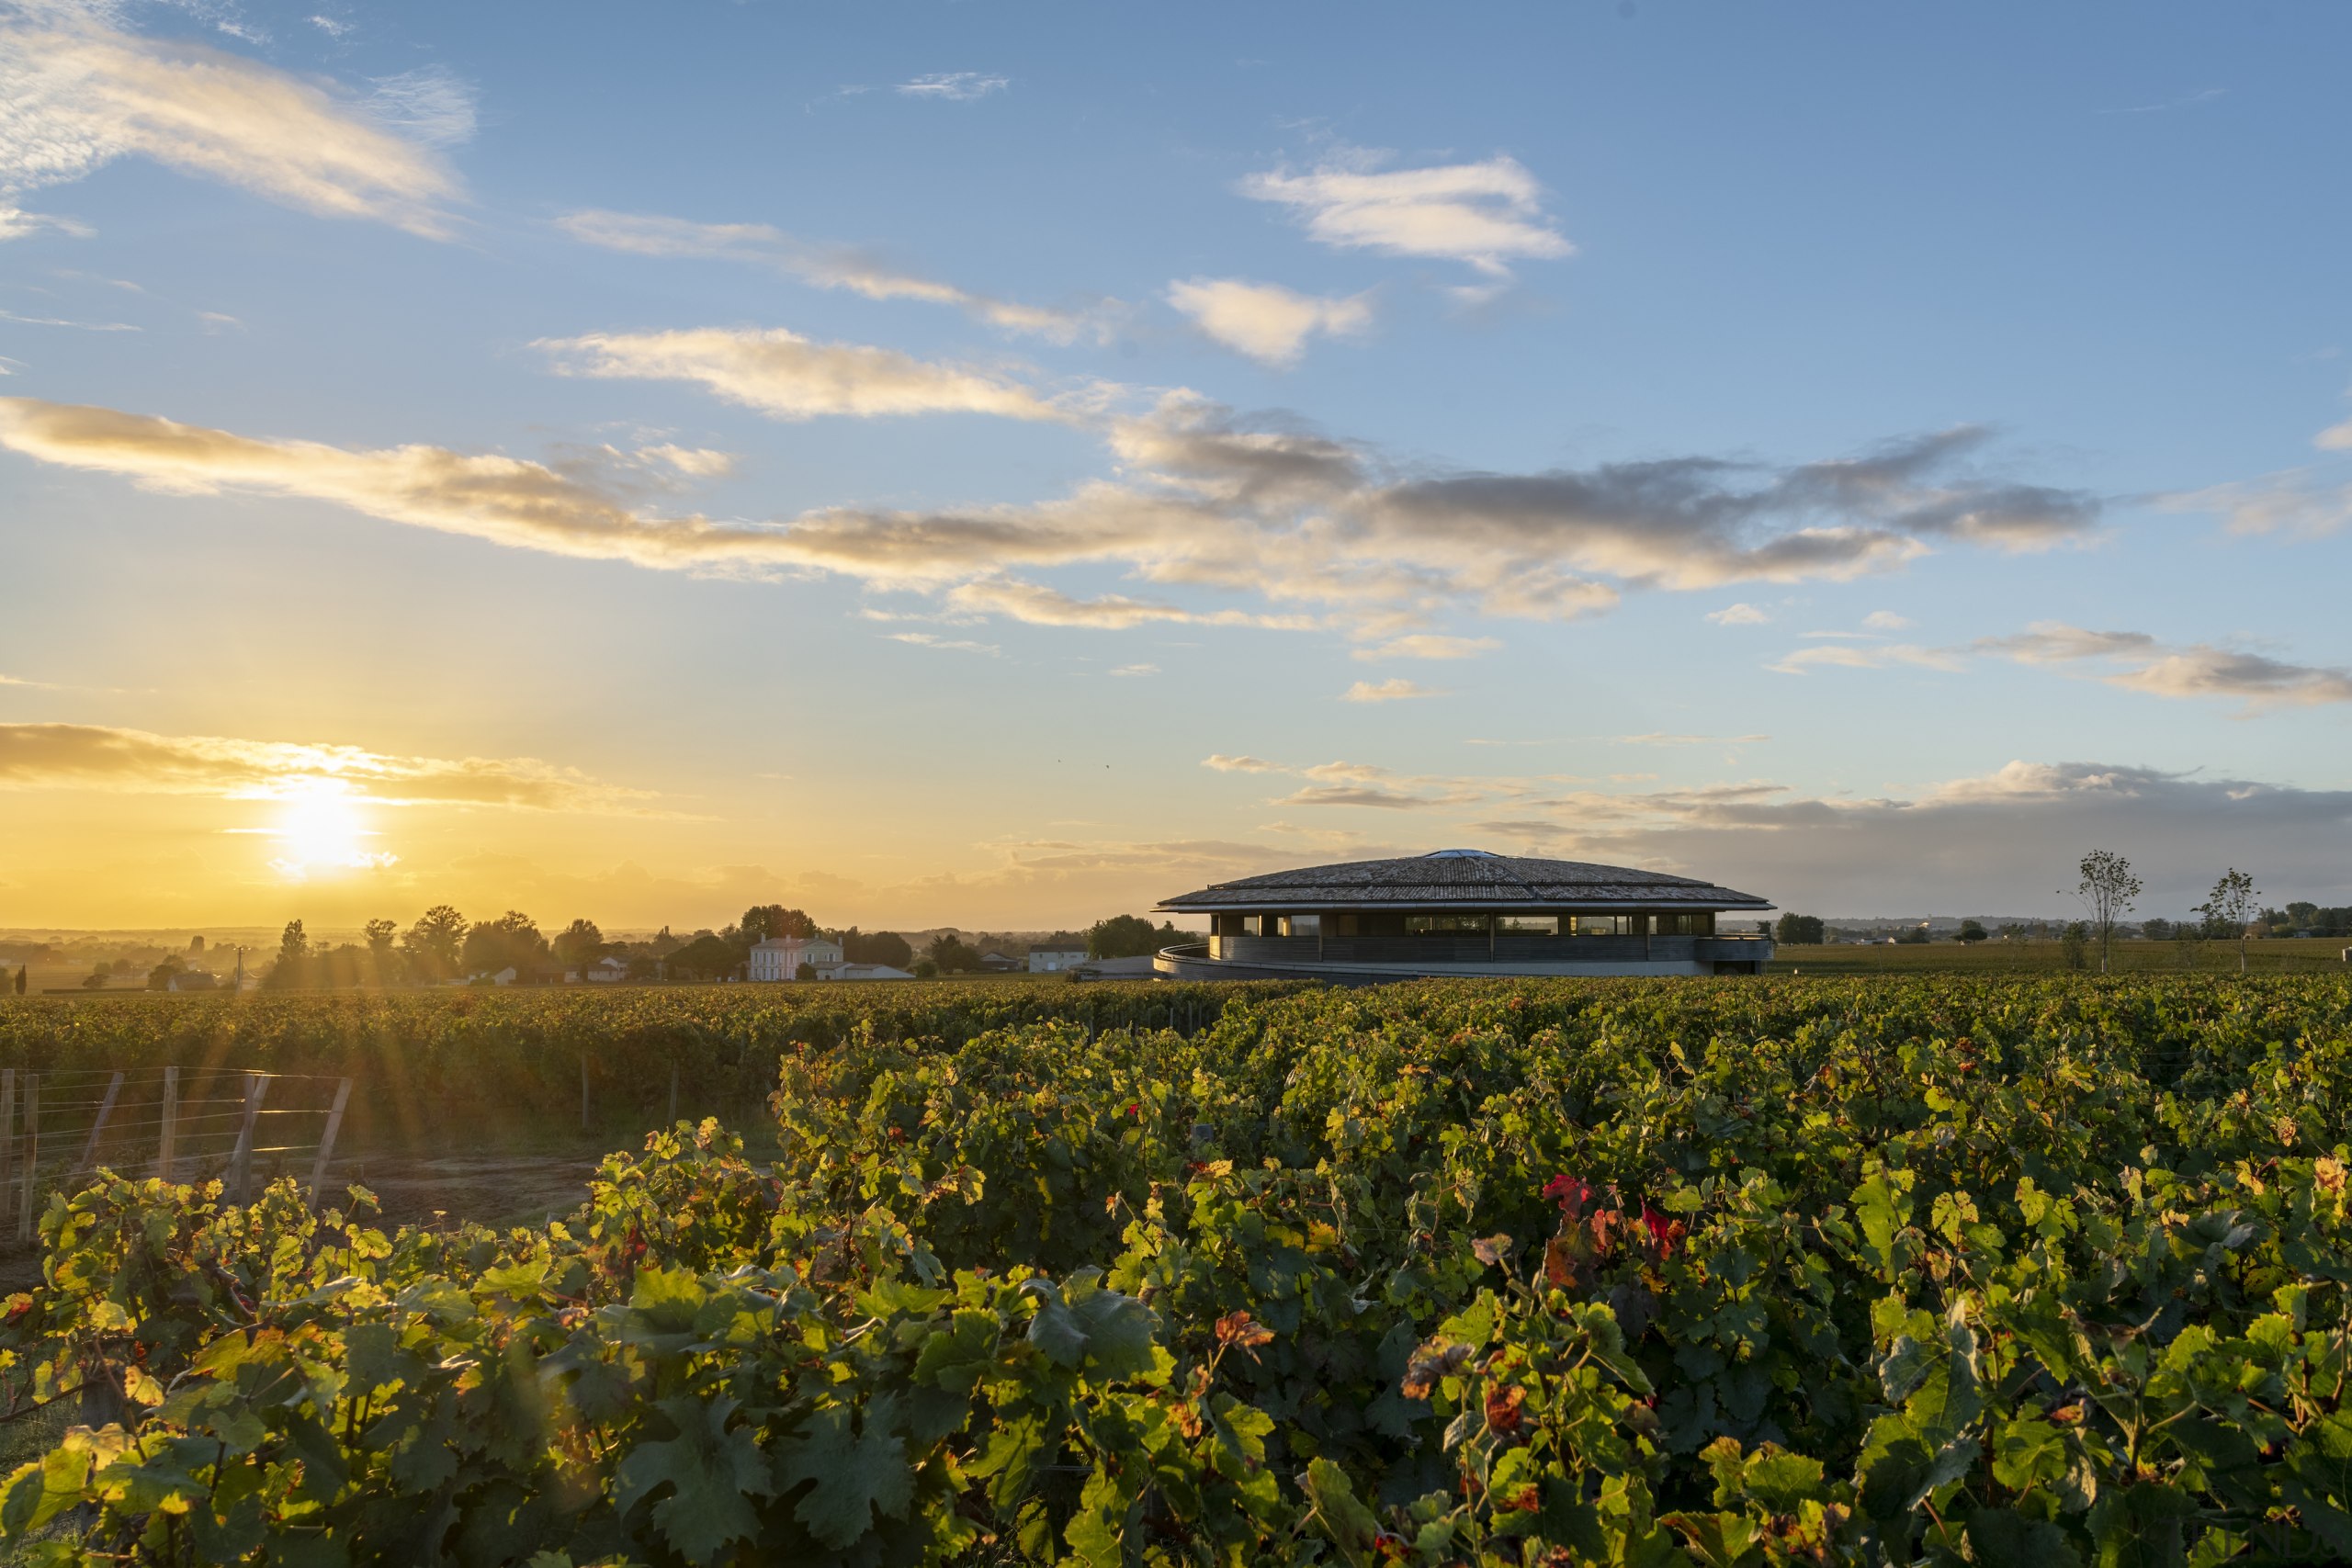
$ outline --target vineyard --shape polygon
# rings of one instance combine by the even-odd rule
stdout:
[[[512,1137],[547,1124],[578,1126],[584,1099],[599,1125],[644,1127],[673,1105],[748,1111],[772,1091],[783,1055],[865,1034],[959,1044],[985,1032],[1047,1020],[1074,1021],[1094,1033],[1106,1029],[1169,1029],[1190,1034],[1214,1022],[1227,1002],[1296,987],[1069,983],[1058,977],[1049,982],[995,981],[897,986],[743,986],[551,990],[438,989],[421,991],[0,998],[0,1068],[54,1075],[158,1074],[167,1066],[205,1080],[248,1072],[354,1079],[345,1142],[364,1146],[410,1147]]]
[[[218,1189],[103,1177],[40,1216],[46,1280],[0,1322],[0,1376],[17,1420],[61,1419],[57,1442],[0,1483],[0,1537],[28,1561],[99,1563],[2287,1563],[2352,1557],[2352,1218],[2346,1213],[2352,986],[2341,977],[1429,983],[1357,992],[1041,988],[852,1016],[696,992],[613,1002],[604,1039],[566,998],[169,1013],[146,1032],[102,1003],[0,1014],[0,1058],[30,1068],[199,1061],[406,1078],[437,1096],[532,1078],[533,1048],[628,1074],[629,1050],[702,1040],[712,1071],[769,1073],[779,1160],[755,1165],[715,1122],[663,1132],[607,1160],[571,1221],[497,1234],[472,1225],[386,1231],[357,1190],[316,1212],[290,1182],[232,1207]]]

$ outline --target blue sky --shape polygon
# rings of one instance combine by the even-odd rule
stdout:
[[[410,914],[440,898],[623,924],[701,922],[777,895],[864,924],[1060,924],[1251,870],[1454,844],[1679,868],[1823,911],[2050,909],[2085,850],[2129,853],[2173,913],[2236,863],[2276,897],[2352,901],[2352,660],[2338,611],[2352,502],[2342,212],[2324,170],[2351,115],[2333,80],[2352,21],[2329,7],[1450,6],[176,6],[38,1],[0,21],[0,518],[10,564],[0,574],[0,923],[130,924]]]

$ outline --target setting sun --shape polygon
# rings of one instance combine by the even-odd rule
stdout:
[[[260,831],[272,840],[278,850],[269,863],[288,879],[301,880],[318,873],[349,869],[371,869],[390,866],[399,857],[388,852],[370,851],[366,844],[378,835],[366,825],[358,802],[341,780],[310,780],[282,798],[276,822]]]

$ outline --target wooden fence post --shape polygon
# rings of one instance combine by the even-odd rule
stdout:
[[[340,1079],[323,1131],[311,1181],[311,1207],[317,1208],[329,1163],[350,1093],[352,1080],[347,1077]]]
[[[80,1156],[68,1175],[77,1175],[94,1168],[104,1130],[118,1099],[125,1075],[118,1070],[111,1076]]]
[[[17,1071],[12,1069],[0,1069],[0,1220],[6,1217],[14,1167],[14,1144],[16,1126]]]
[[[243,1113],[238,1138],[231,1157],[230,1184],[232,1201],[241,1205],[249,1202],[252,1154],[257,1120],[266,1090],[267,1078],[260,1073],[250,1073],[246,1075]]]
[[[33,1225],[33,1191],[39,1156],[39,1117],[40,1079],[39,1074],[27,1074],[25,1113],[25,1157],[21,1182],[17,1233],[19,1241],[30,1240]]]
[[[157,1179],[166,1181],[171,1180],[175,1162],[176,1123],[178,1103],[178,1066],[165,1066],[163,1093]]]

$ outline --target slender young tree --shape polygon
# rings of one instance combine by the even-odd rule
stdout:
[[[2206,902],[2195,908],[2210,925],[2226,930],[2237,941],[2241,976],[2248,971],[2247,944],[2255,902],[2261,895],[2250,874],[2232,867],[2217,881]]]
[[[2095,851],[2084,857],[2077,867],[2081,879],[2074,892],[2092,918],[2093,930],[2100,947],[2102,975],[2110,972],[2112,942],[2116,927],[2143,889],[2141,881],[2132,874],[2128,860],[2109,851]]]

